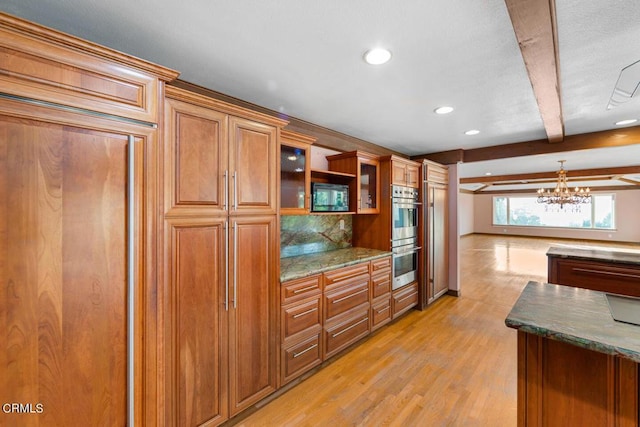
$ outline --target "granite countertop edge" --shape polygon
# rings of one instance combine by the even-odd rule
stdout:
[[[623,251],[592,248],[568,247],[563,247],[553,246],[548,249],[546,256],[551,257],[584,260],[593,260],[602,261],[619,264],[640,265],[640,252]]]
[[[618,356],[640,363],[640,326],[617,322],[611,316],[606,301],[602,292],[544,283],[528,282],[505,321],[506,326],[524,332],[606,354]]]
[[[311,276],[340,268],[390,256],[393,252],[366,248],[353,247],[318,253],[295,256],[281,259],[280,281],[284,282]],[[309,266],[303,270],[288,267],[288,264],[296,265],[301,264]],[[331,259],[335,257],[340,258],[340,260]]]
[[[528,323],[520,322],[514,320],[506,319],[505,324],[509,327],[520,331],[569,344],[586,349],[609,355],[620,356],[631,360],[640,363],[640,353],[628,349],[583,337],[573,335],[551,330],[545,327],[533,325]]]

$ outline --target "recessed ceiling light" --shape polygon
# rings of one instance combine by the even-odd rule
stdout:
[[[442,106],[437,108],[433,111],[437,114],[441,114],[439,115],[451,113],[454,110],[453,107],[447,106]]]
[[[364,59],[368,64],[375,65],[379,65],[383,64],[387,62],[391,59],[391,53],[389,50],[382,48],[375,48],[368,51],[364,53]]]
[[[617,125],[619,126],[631,124],[637,122],[637,119],[628,119],[626,120],[622,120],[615,123],[615,125]]]
[[[492,175],[492,173],[490,172],[486,172],[485,175],[488,176]]]
[[[469,130],[465,132],[464,131],[465,135],[473,136],[471,135],[476,135],[480,133],[480,131],[475,129],[471,129],[473,130]]]

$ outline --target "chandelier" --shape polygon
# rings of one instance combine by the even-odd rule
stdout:
[[[557,173],[558,177],[556,186],[554,190],[541,188],[536,191],[538,195],[537,202],[548,205],[558,205],[562,209],[566,205],[574,206],[591,202],[590,188],[585,188],[587,189],[576,187],[572,192],[569,188],[567,182],[567,174],[563,167],[565,160],[558,161],[561,165],[560,169]]]

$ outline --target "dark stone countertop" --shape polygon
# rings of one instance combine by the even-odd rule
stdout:
[[[507,326],[525,332],[564,342],[601,353],[620,356],[640,363],[640,326],[615,321],[611,316],[604,293],[567,286],[529,282],[504,322]]]
[[[324,252],[283,258],[280,261],[280,278],[281,282],[301,278],[347,266],[380,258],[391,256],[391,252],[365,248],[353,247]]]
[[[556,257],[606,262],[613,263],[640,265],[640,250],[636,251],[626,251],[615,249],[600,248],[564,247],[552,246],[547,252],[547,257]]]

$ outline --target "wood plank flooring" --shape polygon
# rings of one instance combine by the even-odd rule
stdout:
[[[445,296],[424,311],[412,311],[397,321],[375,333],[350,352],[239,422],[238,426],[332,426],[516,426],[516,331],[504,326],[504,320],[528,280],[546,281],[547,271],[546,251],[551,244],[606,246],[622,246],[590,242],[504,236],[470,235],[461,238],[461,297]]]

